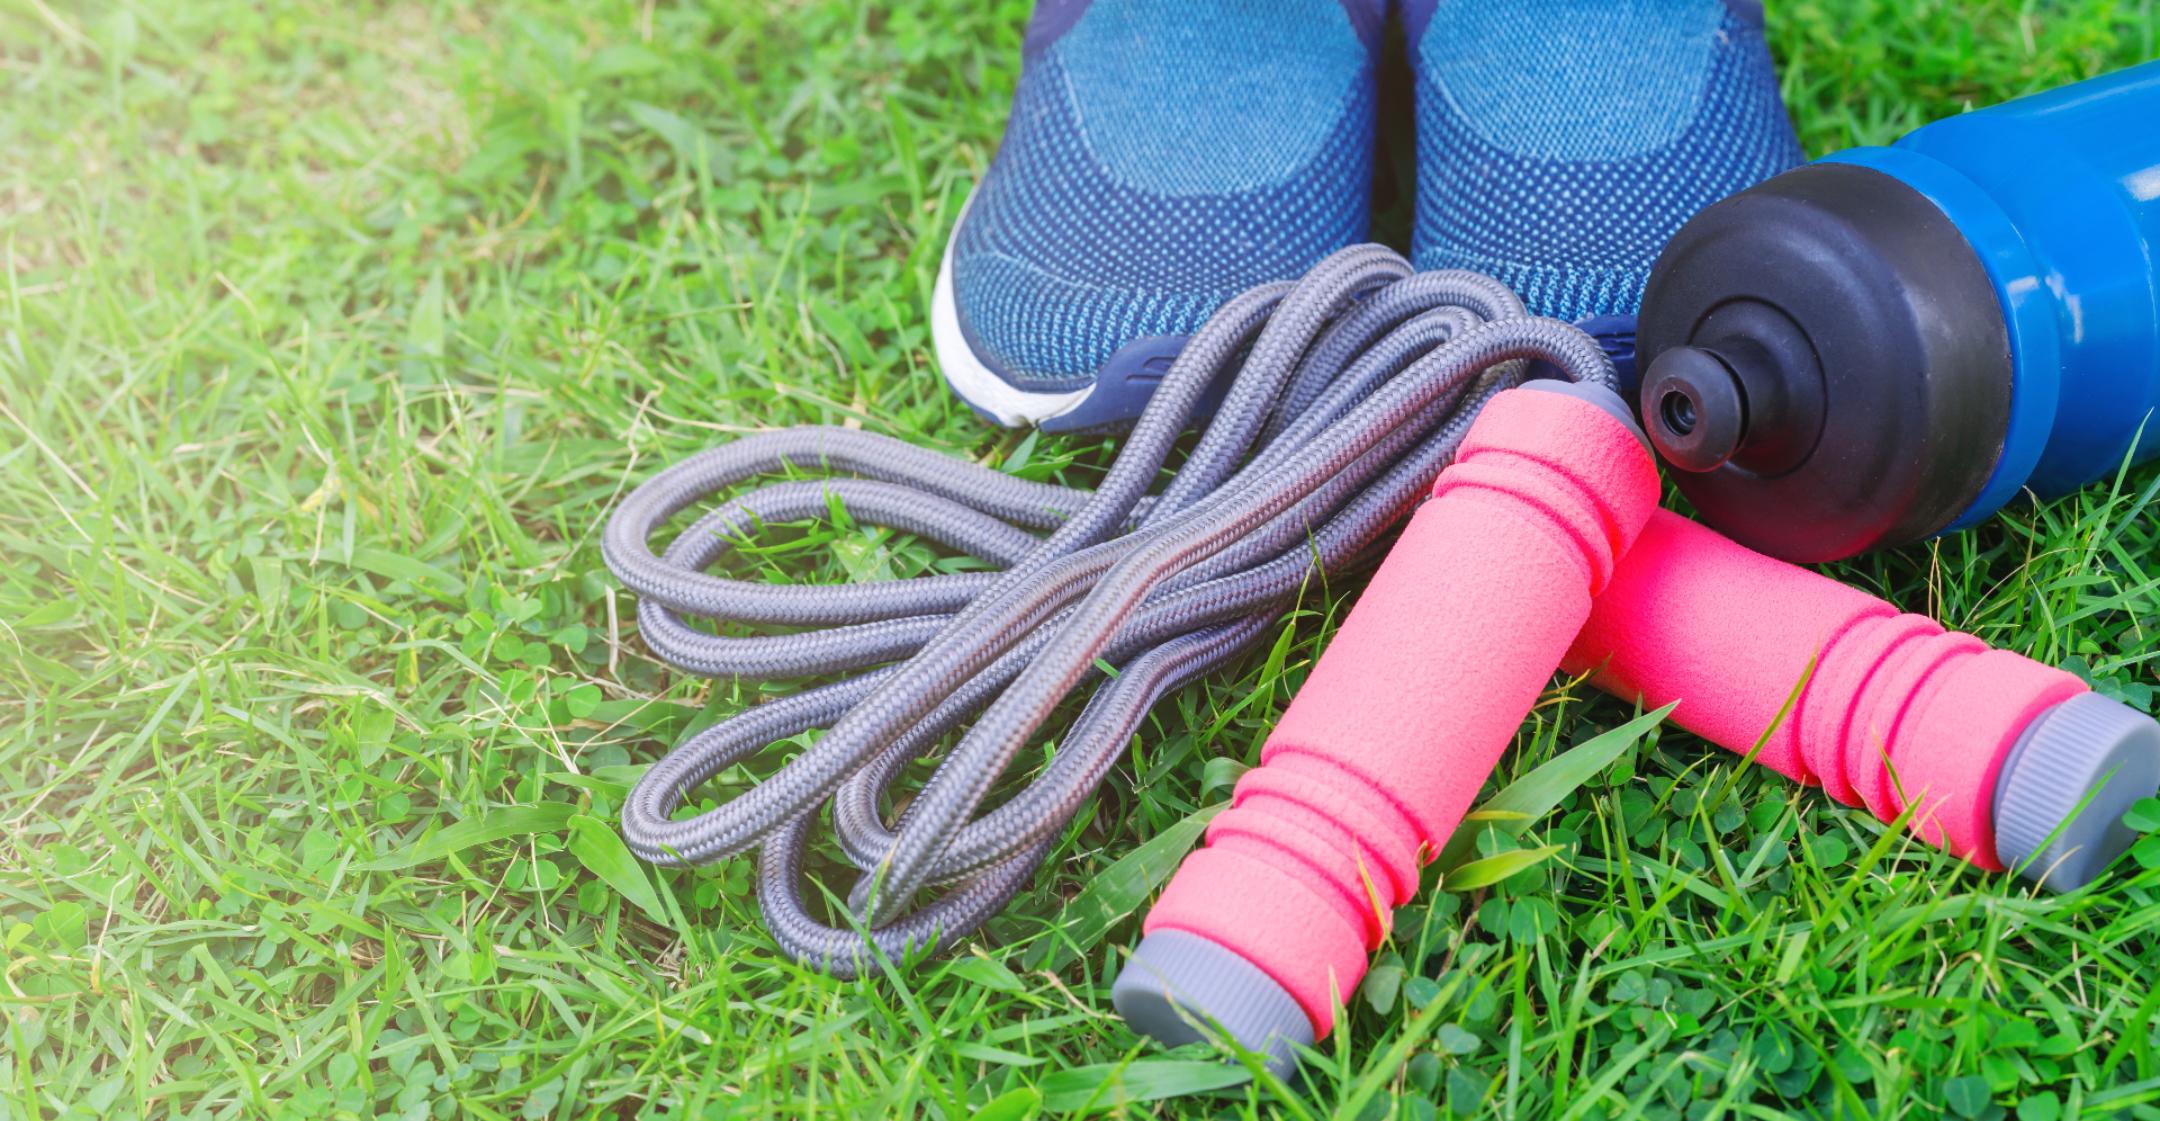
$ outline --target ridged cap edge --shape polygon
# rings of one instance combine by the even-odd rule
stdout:
[[[1314,1043],[1313,1024],[1293,997],[1274,979],[1240,955],[1203,936],[1179,930],[1158,930],[1144,937],[1112,985],[1112,1002],[1133,1030],[1171,1046],[1202,1040],[1216,1028],[1247,1049],[1266,1056],[1269,1069],[1286,1078],[1297,1064],[1296,1047]]]
[[[2122,819],[2132,803],[2160,792],[2160,722],[2097,693],[2083,693],[2047,709],[2028,726],[2008,753],[1997,781],[1993,818],[1998,859],[2027,879],[2060,893],[2085,886],[2139,837]]]

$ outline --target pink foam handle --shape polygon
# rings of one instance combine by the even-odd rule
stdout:
[[[1913,827],[1926,842],[1992,870],[2000,870],[1992,828],[1993,794],[2003,759],[2022,731],[2044,710],[2088,688],[2074,676],[1961,634],[1819,574],[1753,552],[1696,523],[1660,509],[1622,560],[1562,665],[1568,673],[1591,672],[1598,687],[1652,707],[1678,701],[1672,720],[1731,751],[1746,752],[1776,723],[1757,758],[1762,764],[1890,821],[1914,804]],[[1814,659],[1815,668],[1789,716],[1779,723],[1776,716]]]
[[[1353,991],[1396,908],[1417,890],[1420,868],[1456,828],[1588,615],[1592,601],[1656,504],[1659,486],[1651,458],[1630,428],[1583,399],[1519,388],[1498,394],[1478,416],[1454,464],[1443,473],[1264,746],[1261,765],[1240,778],[1231,807],[1211,822],[1207,846],[1187,857],[1145,922],[1146,931],[1185,930],[1236,952],[1284,987],[1312,1021],[1317,1039],[1330,1031],[1333,1004]]]

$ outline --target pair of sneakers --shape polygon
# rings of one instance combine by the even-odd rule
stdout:
[[[935,353],[949,385],[979,413],[1000,423],[1069,431],[1113,428],[1131,422],[1189,334],[1227,297],[1260,283],[1296,277],[1328,253],[1369,238],[1380,61],[1390,20],[1398,21],[1414,80],[1417,172],[1412,258],[1418,268],[1466,268],[1494,275],[1518,291],[1534,313],[1573,320],[1633,314],[1655,254],[1699,208],[1800,161],[1763,38],[1761,0],[1038,0],[1023,41],[1023,67],[1000,150],[963,209],[942,260],[932,305]]]

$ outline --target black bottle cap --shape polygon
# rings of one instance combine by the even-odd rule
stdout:
[[[1747,401],[1735,371],[1713,351],[1682,345],[1663,352],[1653,365],[1642,392],[1644,422],[1660,432],[1659,451],[1672,465],[1688,472],[1708,472],[1730,461],[1738,451],[1747,426]]]
[[[1679,487],[1706,520],[1749,547],[1792,561],[1818,562],[1921,540],[1947,527],[1975,500],[2001,453],[2009,412],[2014,363],[1999,305],[1982,263],[1952,222],[1925,197],[1891,176],[1859,166],[1829,163],[1796,168],[1706,208],[1682,228],[1658,258],[1642,301],[1637,350],[1643,369],[1638,413]]]

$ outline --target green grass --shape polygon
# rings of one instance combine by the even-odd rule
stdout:
[[[1169,1057],[1123,1030],[1106,990],[1135,925],[1078,920],[1140,901],[1100,873],[1222,796],[1220,759],[1248,761],[1315,653],[1334,603],[1312,601],[1269,655],[1169,700],[1026,894],[982,937],[893,981],[835,983],[779,958],[758,923],[746,863],[650,875],[650,898],[632,903],[608,823],[635,766],[761,691],[669,675],[645,656],[596,551],[593,527],[626,483],[739,430],[799,422],[850,423],[1045,477],[1088,478],[1102,441],[1023,441],[976,424],[935,380],[923,311],[944,230],[997,141],[1027,4],[943,0],[877,12],[833,0],[415,2],[0,0],[0,906],[0,1118],[962,1116],[1111,1109],[1179,1116],[1925,1117],[2160,1116],[2152,966],[2160,952],[2160,872],[2129,863],[2098,890],[2059,900],[1968,870],[1677,732],[1649,736],[1529,832],[1562,854],[1494,888],[1414,905],[1310,1082],[1285,1094],[1247,1086],[1119,1108],[1121,1097],[1223,1079],[1204,1048]],[[1927,119],[2160,54],[2154,3],[1789,2],[1771,12],[1795,115],[1811,151],[1884,140]],[[1944,542],[1839,568],[1841,575],[2149,706],[2160,605],[2154,471]],[[795,581],[928,563],[920,546],[827,529],[758,562]],[[1557,691],[1523,731],[1508,777],[1627,718],[1614,703]]]

